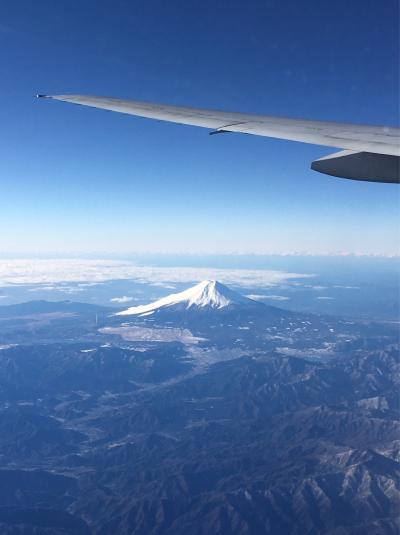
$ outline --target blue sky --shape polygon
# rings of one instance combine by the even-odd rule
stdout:
[[[333,151],[329,148],[243,135],[207,136],[207,130],[156,122],[55,102],[34,100],[34,93],[82,93],[115,96],[184,105],[316,119],[394,125],[398,122],[398,4],[396,0],[278,1],[125,1],[119,0],[43,1],[37,2],[20,0],[4,4],[0,21],[1,113],[2,140],[0,146],[0,254],[135,252],[279,252],[391,254],[398,252],[399,187],[336,179],[310,171],[310,161]]]

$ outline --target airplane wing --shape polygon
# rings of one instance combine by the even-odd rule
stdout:
[[[334,147],[342,149],[341,151],[312,162],[311,168],[319,172],[338,177],[378,182],[395,183],[400,182],[400,129],[395,127],[359,125],[278,117],[165,105],[106,97],[75,95],[36,95],[40,98],[48,98],[153,119],[207,128],[212,130],[210,134],[229,132],[236,132]]]

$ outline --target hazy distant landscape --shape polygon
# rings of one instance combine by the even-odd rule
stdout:
[[[341,257],[229,255],[195,255],[191,256],[153,255],[119,259],[60,258],[56,259],[0,259],[0,306],[34,300],[60,301],[68,299],[113,307],[146,303],[173,292],[180,291],[200,280],[216,279],[267,304],[273,304],[293,310],[381,319],[397,319],[400,300],[398,289],[400,262],[399,258],[345,256]]]

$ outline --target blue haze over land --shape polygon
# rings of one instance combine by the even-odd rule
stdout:
[[[3,260],[0,264],[0,306],[35,300],[58,301],[70,300],[120,308],[148,303],[172,293],[182,291],[203,279],[219,279],[240,293],[267,304],[291,310],[321,314],[338,315],[354,318],[399,321],[399,258],[286,256],[222,255],[133,255],[128,258],[111,258],[107,260],[85,259],[49,259],[27,260],[23,259]]]

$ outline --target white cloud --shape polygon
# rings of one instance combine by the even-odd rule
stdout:
[[[176,286],[163,282],[155,282],[151,283],[151,286],[157,287],[161,287],[166,289],[175,290],[176,290]]]
[[[344,289],[353,289],[358,290],[361,288],[357,286],[353,286],[337,285],[332,286],[335,288]]]
[[[56,285],[49,285],[51,286],[39,284],[38,286],[28,289],[29,292],[40,292],[45,291],[60,292],[68,294],[72,294],[82,292],[84,291],[84,287],[80,284],[76,286]]]
[[[58,287],[54,285],[41,285],[36,287],[28,289],[29,292],[48,291],[57,291],[58,289]]]
[[[263,300],[267,299],[271,300],[282,301],[290,300],[290,298],[285,296],[277,295],[264,295],[254,294],[250,294],[245,297],[247,297],[254,300]]]
[[[324,296],[319,296],[315,299],[324,300],[332,300],[336,299],[334,297]]]
[[[139,283],[171,285],[178,283],[185,283],[192,284],[207,279],[214,279],[226,284],[234,285],[246,288],[269,287],[281,284],[296,284],[296,280],[312,277],[314,275],[271,270],[224,269],[181,267],[153,267],[137,266],[133,263],[128,261],[61,259],[48,260],[38,259],[12,259],[10,260],[0,260],[0,286],[10,286],[20,284],[36,284],[51,285],[57,283],[83,283],[87,282],[98,283],[113,280],[131,280]]]
[[[322,291],[328,289],[326,286],[316,285],[310,285],[306,287],[316,291]]]
[[[127,303],[133,301],[133,298],[128,296],[121,296],[123,297],[118,297],[112,298],[111,297],[110,302],[123,303]]]

